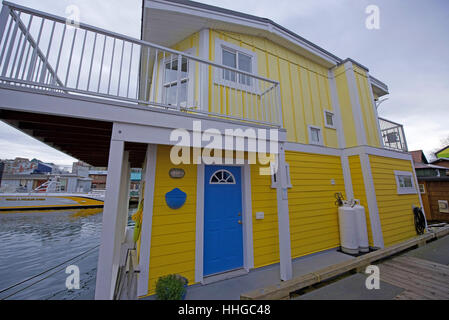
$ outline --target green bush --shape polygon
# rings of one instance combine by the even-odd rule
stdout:
[[[186,292],[185,286],[187,283],[186,279],[178,275],[174,274],[163,276],[159,278],[156,284],[156,293],[158,300],[181,300]]]

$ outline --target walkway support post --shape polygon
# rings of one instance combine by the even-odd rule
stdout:
[[[153,212],[153,205],[155,181],[157,153],[157,145],[152,144],[148,144],[145,159],[145,173],[142,177],[144,181],[140,182],[145,184],[143,191],[144,204],[141,229],[141,233],[139,264],[140,273],[138,277],[137,292],[137,296],[143,296],[148,293],[149,271],[150,256]]]
[[[109,300],[113,299],[119,265],[121,243],[123,242],[126,224],[124,222],[128,214],[127,207],[124,203],[128,198],[125,194],[128,189],[126,186],[126,173],[129,173],[128,152],[124,152],[124,141],[115,140],[111,140],[110,147],[108,165],[108,172],[106,186],[106,192],[103,213],[102,229],[96,280],[95,299],[105,300]]]

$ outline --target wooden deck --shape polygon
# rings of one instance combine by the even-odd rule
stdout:
[[[243,300],[268,300],[289,299],[291,293],[331,279],[342,275],[349,272],[364,270],[366,266],[399,254],[414,247],[424,246],[429,241],[441,238],[449,235],[449,226],[433,229],[431,231],[403,242],[364,255],[359,257],[324,268],[315,272],[304,275],[270,286],[247,292],[241,294],[240,298]],[[447,281],[449,274],[446,266],[420,259],[414,258],[399,257],[380,264],[385,271],[384,275],[381,268],[381,280],[387,282],[387,278],[391,280],[390,284],[406,289],[397,299],[411,299],[412,295],[416,299],[449,299],[449,285]],[[438,281],[440,284],[436,289],[421,280],[431,275],[432,284],[436,286]],[[421,262],[410,270],[411,260]],[[409,271],[403,271],[405,262],[406,259],[409,266]],[[435,282],[435,275],[440,275]],[[426,270],[430,268],[432,272],[431,274]],[[392,261],[398,261],[393,265],[391,265]],[[419,288],[425,287],[424,291]],[[447,282],[440,282],[445,279]],[[396,264],[401,266],[401,270]],[[398,274],[393,274],[394,270]]]
[[[399,256],[379,264],[380,274],[380,279],[395,286],[405,289],[402,293],[395,297],[396,300],[445,300],[449,299],[449,266],[413,257],[403,256]]]

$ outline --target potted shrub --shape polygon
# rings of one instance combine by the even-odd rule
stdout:
[[[185,298],[188,281],[187,279],[179,275],[175,274],[171,274],[169,275],[163,276],[159,278],[156,284],[156,294],[158,300],[182,300]]]

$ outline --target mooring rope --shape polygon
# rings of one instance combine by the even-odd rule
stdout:
[[[0,293],[2,293],[20,285],[31,280],[40,276],[63,265],[84,255],[86,255],[93,250],[99,247],[101,245],[97,245],[72,258],[65,261],[57,265],[38,274],[28,278],[8,287],[1,290],[0,289]],[[30,287],[37,283],[38,283],[46,279],[52,275],[62,270],[62,268],[56,271],[37,281],[5,297],[1,298],[1,300],[4,300]],[[78,261],[82,259],[77,260]]]

